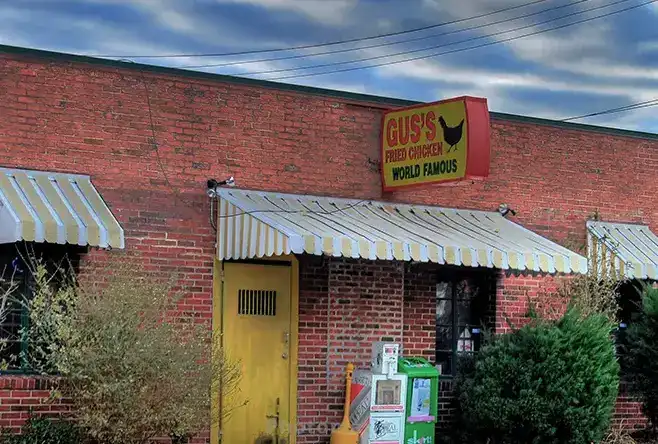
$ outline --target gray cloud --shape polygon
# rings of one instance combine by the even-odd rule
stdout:
[[[215,0],[219,3],[231,4],[243,4],[259,6],[268,10],[281,10],[300,14],[318,23],[327,25],[340,26],[349,20],[351,12],[357,7],[358,0],[305,0],[301,1],[297,0]]]

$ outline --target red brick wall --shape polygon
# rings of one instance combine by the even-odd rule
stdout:
[[[394,262],[358,260],[331,260],[329,272],[329,353],[333,362],[329,369],[330,384],[340,390],[344,385],[344,375],[346,363],[351,362],[358,368],[370,367],[370,363],[372,342],[380,341],[402,342],[403,306],[403,264]],[[342,410],[342,405],[336,406]]]
[[[328,286],[328,263],[324,258],[308,256],[300,256],[299,334],[298,381],[298,407],[297,422],[301,443],[313,443],[318,441],[323,434],[328,434],[329,426],[327,422],[329,390],[327,379],[320,376],[327,374],[328,326],[327,308],[329,299]]]
[[[649,180],[658,168],[658,142],[641,139],[493,119],[491,176],[485,180],[435,188],[381,195],[378,167],[381,105],[372,106],[354,101],[230,83],[117,68],[0,54],[0,166],[89,174],[125,230],[127,251],[142,253],[147,268],[165,273],[179,272],[182,283],[191,289],[185,306],[209,321],[211,314],[214,233],[208,221],[208,201],[204,193],[206,179],[235,176],[238,187],[247,188],[424,203],[465,208],[494,209],[503,201],[517,210],[517,220],[529,228],[574,248],[585,244],[585,220],[597,211],[604,219],[647,223],[658,231],[658,213],[653,208],[658,182]],[[303,331],[313,338],[324,335],[330,349],[345,348],[332,362],[334,372],[348,356],[362,357],[359,342],[342,340],[333,326],[350,327],[341,317],[352,307],[337,303],[343,295],[355,296],[354,289],[340,279],[357,279],[356,273],[332,264],[337,291],[331,293],[332,314],[325,322],[313,313],[315,304],[324,304],[318,291],[304,307]],[[509,278],[500,292],[513,317],[523,312],[524,278]],[[300,392],[321,392],[325,384],[330,406],[338,406],[340,393],[330,372],[329,380],[300,384]],[[315,374],[321,352],[320,339],[305,339],[307,375]],[[319,416],[321,402],[310,401],[300,407],[300,420]],[[402,317],[382,329],[381,337],[401,331]],[[358,279],[369,282],[385,273],[364,270]],[[362,293],[380,296],[374,282]],[[316,288],[320,281],[306,277],[306,288]],[[359,293],[358,306],[365,304]]]
[[[436,287],[437,279],[435,266],[429,265],[408,267],[404,277],[404,297],[403,348],[406,355],[421,356],[433,362],[435,358],[436,334]]]
[[[646,418],[643,413],[641,403],[628,394],[627,386],[623,381],[620,387],[620,395],[617,400],[613,417],[613,422],[614,426],[620,428],[628,430],[639,429],[644,429],[648,424]]]
[[[559,287],[564,281],[564,277],[559,277],[530,273],[521,273],[507,272],[501,274],[496,290],[496,333],[509,332],[513,328],[519,328],[529,321],[528,315],[534,309],[543,316],[552,317],[563,313],[566,306],[566,301],[557,299],[556,294]]]
[[[345,390],[345,366],[350,361],[357,368],[369,368],[372,342],[383,340],[387,341],[402,342],[403,269],[402,263],[340,259],[316,258],[302,256],[300,264],[300,333],[298,399],[298,419],[299,443],[327,443],[332,429],[338,426],[343,414]]]
[[[31,409],[35,414],[53,417],[57,417],[70,410],[70,403],[65,399],[57,399],[49,400],[50,392],[52,385],[49,379],[18,376],[5,376],[0,379],[0,428],[14,431],[18,431],[28,417]]]
[[[378,173],[380,109],[344,100],[214,81],[140,72],[136,70],[20,59],[11,55],[0,55],[0,90],[3,94],[0,151],[8,155],[4,165],[67,170],[91,174],[110,202],[116,205],[122,220],[142,217],[134,211],[165,213],[181,222],[205,219],[203,187],[208,176],[220,178],[233,173],[239,187],[366,198],[382,198]],[[658,215],[651,206],[658,184],[649,180],[658,165],[658,141],[654,141],[500,120],[493,120],[491,175],[485,180],[438,188],[394,193],[386,199],[492,210],[503,200],[519,211],[517,219],[532,229],[562,240],[572,237],[577,244],[584,241],[584,221],[597,211],[604,219],[643,222],[658,227]],[[147,105],[147,88],[150,99],[158,149],[170,186],[161,171],[153,145]],[[186,204],[176,203],[174,190],[180,191]]]

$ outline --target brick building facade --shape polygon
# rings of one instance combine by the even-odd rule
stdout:
[[[596,215],[605,221],[643,224],[658,231],[657,182],[649,180],[658,168],[658,136],[500,114],[491,114],[491,173],[487,179],[382,195],[379,169],[381,116],[384,110],[412,104],[405,101],[227,77],[0,46],[0,167],[89,175],[125,232],[125,249],[151,269],[178,273],[192,289],[184,302],[187,312],[211,321],[213,314],[213,283],[216,234],[209,220],[209,203],[205,191],[207,179],[234,176],[238,188],[493,211],[504,201],[517,211],[513,221],[573,251],[583,251],[586,245],[586,221]],[[365,367],[373,340],[402,342],[405,352],[437,359],[437,285],[445,274],[453,278],[464,270],[439,265],[300,255],[299,260],[299,307],[297,407],[298,443],[327,443],[328,431],[318,425],[337,423],[342,415],[344,365],[348,360]],[[526,300],[552,288],[558,279],[543,274],[506,272],[483,269],[480,273],[488,290],[488,323],[500,332],[510,328],[505,320],[522,323],[527,309]],[[43,382],[27,375],[0,375],[0,426],[20,427],[30,406],[38,406],[44,394]],[[642,423],[638,405],[622,396],[615,418]],[[450,420],[450,378],[441,384],[441,423]],[[93,252],[83,255],[83,261],[103,260],[103,254]],[[51,410],[67,408],[63,405],[42,407]]]

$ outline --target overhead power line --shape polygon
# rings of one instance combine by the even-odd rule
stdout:
[[[234,52],[216,53],[201,53],[195,54],[185,53],[162,55],[109,55],[105,54],[95,55],[89,55],[94,57],[115,58],[169,58],[192,57],[224,57],[290,51],[317,48],[372,40],[377,39],[391,37],[428,30],[482,18],[497,14],[514,10],[548,1],[549,0],[533,0],[535,1],[501,9],[491,12],[469,17],[425,26],[406,30],[374,35],[372,36],[320,43],[276,48],[272,49],[254,50]]]
[[[251,76],[289,72],[303,70],[307,70],[339,66],[389,58],[413,54],[475,41],[486,39],[497,36],[532,28],[557,21],[563,19],[593,11],[611,7],[622,3],[626,3],[632,0],[617,0],[611,3],[565,14],[561,16],[530,24],[514,28],[452,42],[440,44],[422,48],[391,53],[381,55],[343,61],[293,67],[251,72],[240,74],[243,76]]]
[[[611,16],[641,7],[649,4],[656,3],[658,0],[650,0],[643,3],[615,11],[547,29],[524,34],[519,36],[512,37],[469,47],[440,52],[398,60],[363,66],[324,71],[315,73],[310,73],[291,75],[266,79],[271,81],[315,76],[355,71],[405,63],[413,61],[422,60],[450,54],[463,52],[517,40],[557,30]],[[258,74],[266,74],[280,72],[282,70],[275,70],[271,71],[265,71]],[[375,59],[370,58],[366,59],[353,61],[352,63],[356,63],[361,61]],[[391,57],[392,55],[386,56],[379,56],[375,58]],[[627,0],[622,0],[613,4],[620,3]],[[512,32],[514,30],[509,30],[502,33]],[[419,52],[420,51],[410,51],[406,53]],[[336,63],[339,64],[345,64],[348,62]],[[310,69],[310,67],[306,67],[301,69]],[[441,46],[449,46],[447,45],[438,45]],[[431,49],[427,47],[425,50]],[[249,74],[241,74],[245,76]],[[493,35],[485,36],[490,37]],[[463,43],[463,41],[457,43]]]
[[[410,43],[426,40],[479,29],[530,17],[583,3],[593,0],[577,0],[566,4],[552,7],[519,16],[459,29],[454,30],[441,33],[418,37],[392,42],[388,42],[351,48],[345,48],[308,54],[297,54],[288,56],[226,62],[206,64],[181,66],[180,68],[198,68],[221,67],[240,65],[307,58],[344,53]]]
[[[658,106],[658,98],[650,100],[636,103],[624,106],[601,111],[563,119],[560,120],[566,122],[568,121],[578,120],[590,117],[617,113],[652,107],[654,106]]]

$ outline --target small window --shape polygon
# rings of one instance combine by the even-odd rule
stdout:
[[[242,289],[238,291],[238,315],[259,316],[276,316],[276,291],[272,290],[250,290]]]
[[[70,265],[77,266],[81,248],[77,247],[48,244],[15,243],[0,245],[0,361],[6,366],[1,370],[7,373],[31,373],[26,353],[30,353],[31,347],[25,333],[30,321],[29,308],[29,303],[34,293],[34,281],[28,265],[23,261],[32,255],[41,258],[43,262],[49,269],[53,269],[54,264]]]
[[[436,364],[440,367],[441,375],[452,376],[456,375],[456,363],[459,356],[463,354],[473,353],[480,349],[483,330],[495,320],[494,276],[477,271],[467,273],[457,274],[440,279],[436,286]]]
[[[628,280],[621,283],[618,289],[618,318],[620,322],[615,331],[616,349],[621,367],[621,376],[623,380],[626,377],[628,364],[626,358],[625,352],[630,345],[627,340],[626,336],[628,327],[634,323],[641,314],[642,310],[642,288],[643,282],[636,280]]]
[[[22,331],[27,325],[27,312],[24,308],[23,303],[28,292],[27,279],[26,274],[15,260],[2,265],[0,281],[0,361],[9,369],[16,369],[21,367],[21,356],[25,351],[25,343],[22,336]]]

